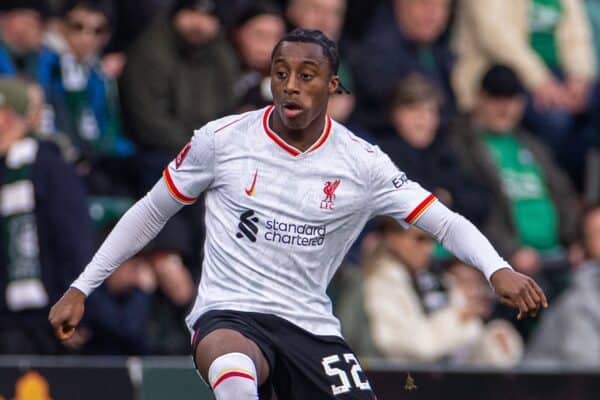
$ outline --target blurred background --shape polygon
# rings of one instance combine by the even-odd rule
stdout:
[[[341,53],[340,79],[353,94],[333,96],[328,107],[331,116],[367,140],[380,146],[407,175],[478,226],[516,270],[536,278],[547,294],[551,306],[537,317],[517,322],[515,312],[498,304],[482,274],[457,260],[418,228],[404,229],[386,217],[369,223],[333,280],[329,291],[347,340],[362,360],[381,399],[435,399],[443,397],[517,399],[592,399],[600,390],[600,96],[597,71],[600,52],[600,0],[23,0],[0,0],[0,399],[32,400],[94,398],[147,399],[167,397],[211,398],[194,374],[184,318],[194,298],[202,263],[203,201],[183,210],[147,248],[125,264],[88,298],[85,319],[73,338],[62,344],[55,339],[46,318],[50,307],[80,273],[117,219],[159,179],[163,168],[189,140],[195,128],[224,115],[258,109],[271,103],[269,73],[271,50],[282,35],[294,27],[319,29],[338,42]]]

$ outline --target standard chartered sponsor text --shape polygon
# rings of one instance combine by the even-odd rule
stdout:
[[[273,219],[267,220],[265,225],[266,229],[264,236],[265,240],[278,243],[301,246],[314,247],[323,245],[326,232],[326,225],[299,224],[287,222],[282,222],[274,218]]]

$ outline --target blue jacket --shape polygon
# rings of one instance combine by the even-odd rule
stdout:
[[[49,48],[44,48],[40,55],[39,72],[38,79],[45,93],[47,103],[51,105],[55,114],[55,125],[56,130],[67,134],[78,149],[87,157],[93,157],[97,155],[130,155],[134,149],[131,144],[122,134],[119,119],[119,106],[115,83],[106,77],[102,72],[98,63],[92,66],[85,91],[86,105],[95,118],[99,132],[98,139],[88,139],[81,133],[78,116],[73,114],[72,110],[69,106],[68,94],[63,84],[60,54]]]

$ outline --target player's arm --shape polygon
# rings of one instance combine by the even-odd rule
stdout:
[[[143,248],[160,232],[169,219],[185,205],[193,203],[200,194],[209,187],[214,178],[215,154],[214,135],[205,127],[195,132],[191,142],[183,148],[179,155],[164,170],[163,176],[147,195],[126,212],[111,232],[86,268],[58,302],[51,308],[49,319],[59,339],[68,339],[83,316],[85,298],[109,276],[116,268]]]
[[[502,302],[519,310],[517,318],[520,319],[528,315],[535,316],[540,308],[548,306],[544,293],[534,280],[527,276],[514,271],[510,266],[496,251],[490,243],[474,225],[462,216],[450,210],[439,201],[434,200],[413,224],[436,238],[445,248],[467,264],[475,266],[481,270],[490,282]]]
[[[49,319],[59,339],[68,339],[83,316],[85,298],[107,278],[117,267],[137,253],[157,235],[171,217],[184,206],[172,197],[165,181],[161,179],[147,195],[139,201],[126,212],[108,236],[86,268],[56,304],[50,310]]]
[[[490,282],[502,302],[519,309],[518,319],[528,315],[535,315],[541,307],[548,307],[544,293],[532,279],[522,274],[515,272],[505,260],[501,258],[490,243],[477,228],[462,216],[450,210],[417,183],[408,179],[393,163],[387,155],[375,146],[373,153],[371,176],[370,204],[372,208],[372,215],[389,215],[405,226],[413,224],[432,235],[448,250],[464,262],[479,268]]]

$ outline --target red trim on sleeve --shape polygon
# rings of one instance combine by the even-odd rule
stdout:
[[[233,371],[224,374],[217,379],[213,385],[213,391],[216,390],[217,386],[225,380],[229,378],[236,377],[247,379],[254,381],[254,377],[251,375],[247,373],[239,371]]]
[[[172,196],[178,201],[185,204],[191,204],[195,202],[197,198],[194,198],[183,195],[177,188],[174,183],[170,174],[168,167],[163,170],[163,176],[167,185],[167,187]]]
[[[420,203],[408,216],[405,220],[407,223],[412,224],[435,202],[436,198],[432,193],[427,198]]]

